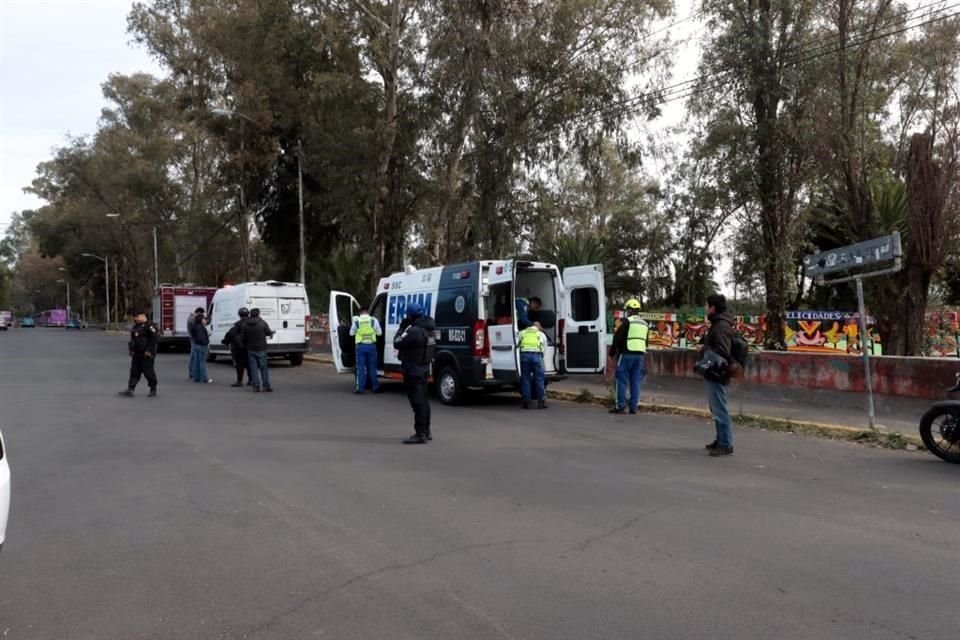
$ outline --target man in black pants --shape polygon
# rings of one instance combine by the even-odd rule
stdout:
[[[157,351],[158,335],[156,327],[148,322],[146,314],[140,311],[135,317],[135,323],[131,329],[130,338],[128,345],[131,358],[130,376],[127,389],[118,393],[125,397],[133,397],[135,389],[142,375],[146,379],[149,386],[149,397],[155,397],[157,393],[157,379],[155,371],[155,358]]]
[[[248,385],[252,385],[249,366],[249,357],[248,352],[244,345],[242,337],[243,326],[250,313],[248,309],[244,307],[238,310],[239,319],[231,328],[222,340],[222,344],[229,346],[236,371],[236,382],[230,386],[237,388],[244,386],[243,379],[245,371],[247,375]]]
[[[399,351],[406,393],[414,413],[414,422],[415,434],[404,440],[404,444],[424,444],[432,439],[430,407],[427,391],[427,382],[435,344],[435,322],[431,317],[424,315],[424,311],[418,303],[411,303],[406,308],[407,316],[401,324],[393,344]]]

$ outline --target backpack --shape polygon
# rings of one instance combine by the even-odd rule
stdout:
[[[745,339],[738,333],[734,333],[731,339],[731,358],[735,362],[731,363],[730,372],[732,376],[739,377],[747,366],[749,358],[749,345]]]

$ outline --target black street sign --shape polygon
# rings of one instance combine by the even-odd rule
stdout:
[[[816,278],[846,272],[885,268],[902,256],[902,252],[899,233],[824,252],[805,256],[803,261],[807,277]]]

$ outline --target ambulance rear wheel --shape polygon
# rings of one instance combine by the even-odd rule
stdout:
[[[304,361],[304,353],[295,353],[289,355],[289,361],[292,366],[301,366]]]
[[[448,366],[441,369],[440,373],[437,377],[437,393],[442,403],[448,405],[456,405],[462,402],[464,395],[464,390],[463,385],[457,371],[453,368]]]

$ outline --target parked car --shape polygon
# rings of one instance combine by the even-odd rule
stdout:
[[[34,318],[30,317],[24,317],[20,319],[20,328],[36,328],[36,323]]]
[[[79,330],[82,329],[82,323],[77,319],[68,319],[65,324],[65,329],[69,330],[70,329],[75,329]]]
[[[0,318],[0,330],[4,331],[8,331],[8,326],[7,321],[5,318]]]
[[[0,430],[0,552],[2,550],[5,539],[5,533],[8,520],[10,500],[10,470],[8,465],[7,454],[2,432]]]

